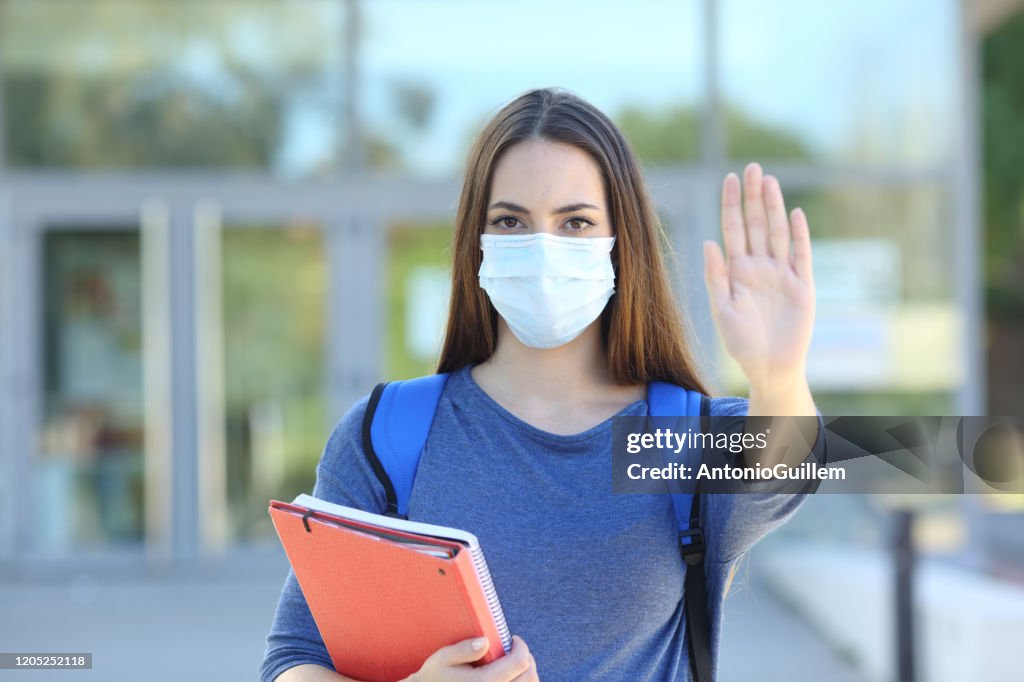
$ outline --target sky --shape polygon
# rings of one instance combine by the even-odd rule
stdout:
[[[486,116],[527,87],[564,84],[611,114],[630,103],[656,108],[676,102],[700,103],[705,86],[703,2],[699,0],[614,2],[497,2],[377,0],[364,4],[366,29],[362,68],[369,93],[364,107],[369,124],[389,120],[388,84],[401,78],[430,84],[438,94],[436,118],[431,134],[411,143],[414,163],[420,170],[456,168],[463,150],[458,142]],[[956,102],[957,12],[955,0],[863,0],[847,2],[724,0],[719,5],[720,82],[723,96],[766,122],[794,130],[831,155],[863,138],[869,126],[876,144],[900,146],[896,157],[935,156],[936,141],[948,137]]]

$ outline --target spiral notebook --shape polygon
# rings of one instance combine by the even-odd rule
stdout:
[[[492,662],[509,651],[512,641],[478,538],[467,531],[370,513],[301,494],[291,503],[271,499],[268,511],[337,672],[368,682],[392,682],[413,674],[436,649],[470,638],[484,636],[492,642],[487,653],[476,665]]]

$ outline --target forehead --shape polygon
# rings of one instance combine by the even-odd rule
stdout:
[[[581,201],[604,206],[604,191],[600,167],[588,153],[572,145],[544,140],[528,140],[514,145],[506,150],[496,164],[492,179],[490,201],[506,200],[527,205],[552,206]]]

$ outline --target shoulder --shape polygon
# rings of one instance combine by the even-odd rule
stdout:
[[[743,416],[747,414],[749,410],[749,398],[733,396],[722,396],[720,397],[710,397],[710,416],[715,417]]]
[[[366,394],[354,402],[351,406],[333,426],[329,435],[320,463],[320,467],[333,464],[333,458],[343,454],[348,451],[353,451],[357,454],[362,454],[362,436],[363,424],[371,394]],[[329,454],[332,459],[328,459]]]
[[[377,478],[363,448],[363,423],[370,398],[369,393],[357,400],[333,426],[316,469],[317,479],[313,495],[329,501],[370,511],[386,508],[386,497],[383,487]]]

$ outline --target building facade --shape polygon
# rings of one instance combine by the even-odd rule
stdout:
[[[583,2],[516,4],[520,16],[467,1],[445,3],[458,25],[417,3],[378,2],[238,3],[232,11],[183,2],[174,10],[140,1],[132,12],[105,0],[62,6],[0,1],[0,363],[0,567],[20,574],[42,566],[128,564],[143,569],[277,553],[266,501],[308,491],[326,434],[346,409],[378,381],[431,371],[446,301],[446,251],[465,151],[475,129],[502,104],[529,87],[561,85],[587,98],[614,117],[635,145],[678,260],[678,286],[718,387],[734,393],[744,388],[716,342],[701,281],[700,241],[717,236],[719,185],[725,173],[755,159],[780,178],[789,203],[806,208],[814,235],[820,304],[809,373],[824,413],[984,413],[979,272],[977,17],[954,0],[847,3],[780,2],[770,17],[752,0],[643,1],[629,10]],[[42,30],[58,34],[61,50],[40,50]]]

